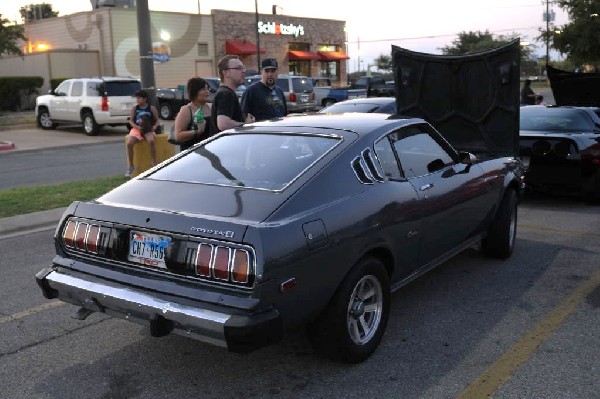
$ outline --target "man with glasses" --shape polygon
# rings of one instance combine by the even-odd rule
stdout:
[[[226,55],[218,62],[218,69],[221,80],[221,84],[214,97],[211,110],[211,121],[214,133],[240,126],[246,123],[251,123],[255,121],[254,115],[248,114],[245,118],[243,113],[235,91],[236,88],[244,82],[246,69],[237,55]]]
[[[250,85],[245,91],[242,97],[241,104],[243,113],[251,114],[259,121],[286,116],[288,112],[285,97],[281,88],[275,84],[278,76],[278,64],[276,59],[272,58],[265,58],[261,64],[261,80]]]

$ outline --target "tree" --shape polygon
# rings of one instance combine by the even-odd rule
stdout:
[[[54,11],[51,4],[43,3],[37,4],[30,4],[26,6],[21,7],[19,10],[21,17],[24,22],[54,17],[58,17],[58,12]]]
[[[18,41],[28,41],[24,34],[24,27],[21,25],[10,25],[10,20],[2,18],[0,13],[0,58],[4,55],[18,55],[22,56],[23,54]]]
[[[459,55],[484,51],[499,47],[519,38],[518,34],[514,33],[507,35],[499,35],[495,36],[487,30],[485,32],[477,31],[462,32],[458,34],[458,37],[453,41],[451,46],[445,46],[439,49],[446,55]],[[521,58],[520,62],[522,75],[539,75],[538,63],[533,56],[534,46],[521,46]]]
[[[576,65],[587,64],[600,64],[600,42],[598,39],[600,36],[600,6],[597,1],[583,0],[556,0],[553,2],[568,13],[570,22],[564,25],[558,27],[553,25],[549,31],[541,30],[542,33],[538,39],[545,41],[548,35],[551,43],[551,47],[566,55],[568,60]]]
[[[378,70],[380,71],[384,71],[391,72],[393,68],[392,64],[392,60],[390,55],[380,54],[380,56],[374,59],[375,64]]]

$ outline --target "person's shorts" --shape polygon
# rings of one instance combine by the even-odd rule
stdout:
[[[153,132],[149,132],[143,135],[141,133],[138,129],[133,128],[129,130],[129,135],[134,137],[138,140],[141,141],[145,140],[145,136],[149,134],[155,135],[154,134]]]

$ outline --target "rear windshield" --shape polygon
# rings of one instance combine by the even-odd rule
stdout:
[[[292,78],[293,91],[297,93],[309,93],[313,92],[313,85],[310,79],[308,78]]]
[[[362,102],[360,103],[337,103],[330,106],[319,111],[321,113],[335,113],[354,112],[371,113],[376,111],[380,106],[379,104],[367,103]]]
[[[568,108],[554,108],[522,107],[520,110],[520,130],[559,132],[592,132],[598,130],[590,116],[583,110]]]
[[[342,138],[310,135],[244,133],[240,134],[223,135],[197,148],[181,158],[152,174],[150,178],[160,180],[167,180],[272,190],[282,190],[339,143]]]
[[[133,96],[135,92],[141,89],[141,83],[138,81],[111,81],[109,82],[104,82],[104,88],[108,96]]]

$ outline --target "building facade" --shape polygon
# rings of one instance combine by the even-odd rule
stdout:
[[[260,59],[267,57],[277,58],[280,66],[279,72],[312,77],[329,77],[335,86],[346,82],[347,58],[343,50],[345,42],[344,21],[304,18],[281,15],[258,14],[214,9],[210,15],[150,11],[155,78],[157,87],[173,87],[183,84],[192,76],[217,76],[217,62],[224,54],[237,54],[249,70],[257,71]],[[47,90],[51,79],[101,75],[140,77],[139,47],[136,10],[131,8],[103,7],[91,11],[26,23],[26,32],[29,42],[22,45],[26,57],[0,58],[0,76],[22,76],[24,71],[36,71],[36,75],[44,77],[43,93]],[[43,53],[47,54],[47,66],[32,68]]]

